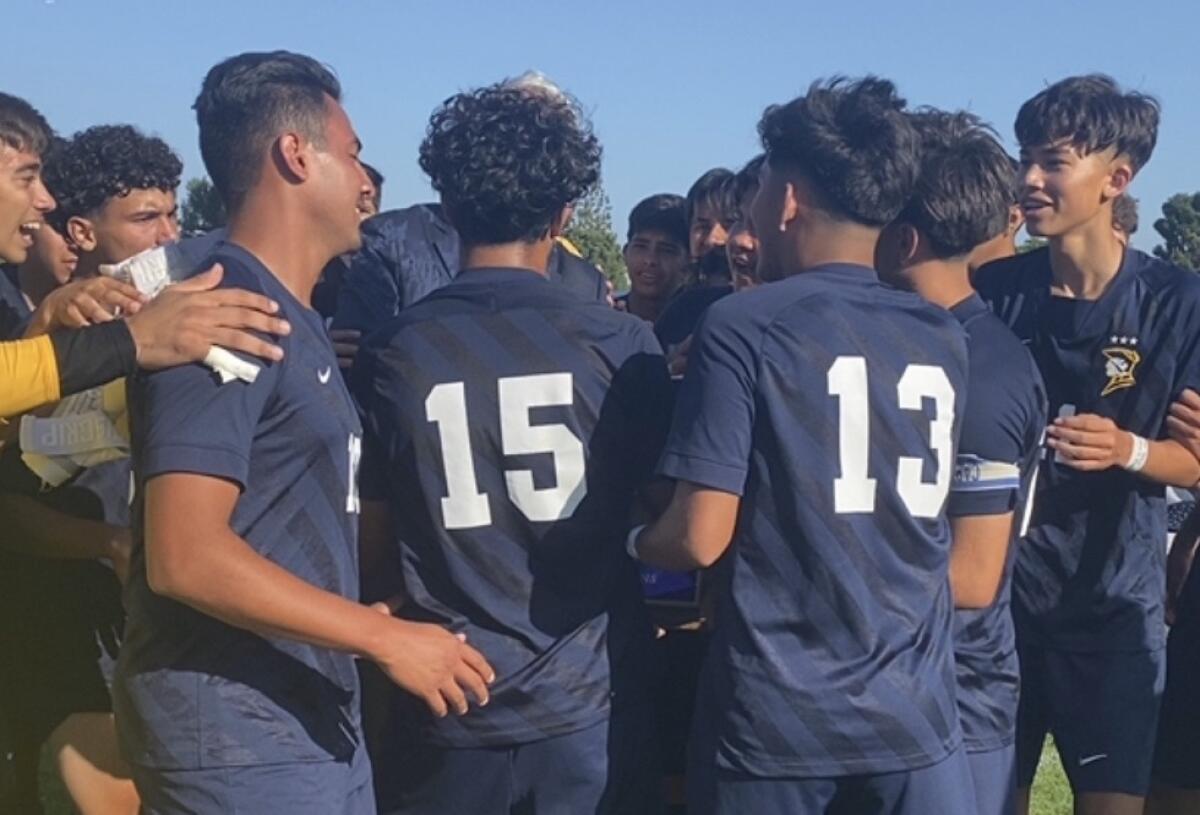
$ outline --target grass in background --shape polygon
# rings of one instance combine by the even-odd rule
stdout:
[[[1032,815],[1072,815],[1072,796],[1069,784],[1061,765],[1058,753],[1051,740],[1047,739],[1041,758],[1032,791],[1030,811]]]

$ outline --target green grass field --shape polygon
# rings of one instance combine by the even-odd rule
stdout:
[[[1042,755],[1033,789],[1031,805],[1031,815],[1072,815],[1072,799],[1069,785],[1052,742],[1048,741]]]
[[[1072,811],[1070,790],[1056,751],[1049,740],[1042,757],[1032,796],[1031,815],[1070,815]],[[74,815],[65,791],[53,773],[48,771],[47,762],[43,760],[42,788],[46,804],[46,815]]]

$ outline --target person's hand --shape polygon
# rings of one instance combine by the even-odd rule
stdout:
[[[1166,426],[1170,437],[1181,444],[1196,458],[1200,460],[1200,394],[1191,389],[1186,389],[1177,401],[1171,405],[1166,422]]]
[[[666,359],[669,373],[673,377],[682,377],[686,371],[689,354],[693,339],[693,335],[689,335],[685,340],[672,348],[668,353]]]
[[[329,336],[338,361],[339,367],[343,370],[349,370],[352,366],[353,362],[358,350],[361,339],[361,332],[350,329],[330,329]]]
[[[451,633],[438,625],[410,622],[393,618],[389,604],[380,602],[370,607],[389,618],[389,627],[379,653],[371,655],[372,659],[393,682],[424,701],[435,716],[444,718],[451,709],[460,716],[469,710],[466,693],[470,692],[480,706],[487,704],[489,698],[488,687],[495,679],[494,671],[482,655],[466,643],[464,635]]]
[[[109,527],[110,533],[106,541],[107,559],[111,562],[114,572],[123,587],[127,584],[130,573],[130,564],[133,547],[132,531],[127,527]]]
[[[146,369],[159,369],[203,360],[214,345],[269,360],[280,360],[284,354],[280,348],[257,336],[254,332],[272,335],[287,335],[291,327],[286,321],[272,316],[280,310],[278,304],[266,296],[238,289],[216,287],[223,277],[223,268],[218,264],[205,272],[168,287],[136,314],[128,318],[127,323],[137,349],[137,364]]]
[[[1131,434],[1121,429],[1110,419],[1093,414],[1079,414],[1055,419],[1048,429],[1047,445],[1056,452],[1059,463],[1081,471],[1102,471],[1114,466],[1123,466],[1129,461],[1133,444]]]
[[[79,328],[89,325],[111,321],[119,316],[137,313],[148,300],[134,286],[111,277],[99,276],[67,283],[50,292],[38,306],[25,332],[27,337],[37,336],[61,328]]]

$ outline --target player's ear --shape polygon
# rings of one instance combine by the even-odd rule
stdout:
[[[786,181],[784,186],[782,206],[780,210],[780,220],[778,227],[780,232],[786,231],[789,226],[806,210],[807,201],[801,188],[792,181]]]
[[[80,216],[71,216],[65,226],[65,236],[69,247],[78,252],[89,252],[95,250],[97,243],[94,226],[90,220]]]
[[[1106,200],[1114,199],[1125,193],[1133,179],[1135,173],[1131,162],[1127,156],[1119,155],[1111,161],[1105,185],[1104,194]]]
[[[1007,234],[1015,236],[1024,224],[1025,219],[1023,210],[1019,204],[1009,207]]]
[[[296,132],[285,132],[274,141],[271,152],[271,157],[278,171],[283,177],[297,181],[307,180],[311,173],[311,157],[307,150],[309,142]]]

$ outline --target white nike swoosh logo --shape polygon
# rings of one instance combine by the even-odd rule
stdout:
[[[332,368],[328,367],[324,369],[319,371],[317,375],[318,379],[321,384],[326,384],[329,382],[331,375],[331,369]]]
[[[1097,754],[1079,759],[1079,766],[1082,767],[1086,766],[1100,760],[1108,758],[1108,754]]]

